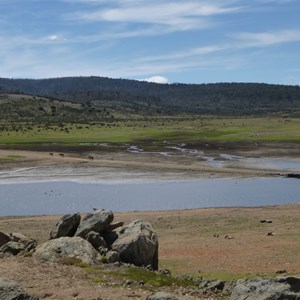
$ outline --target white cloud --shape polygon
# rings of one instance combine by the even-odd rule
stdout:
[[[166,84],[170,81],[165,77],[161,76],[154,76],[152,77],[143,79],[140,81],[145,81],[150,82],[162,84]]]
[[[300,30],[281,30],[283,31],[265,32],[249,33],[245,32],[236,34],[236,38],[242,42],[241,46],[244,47],[260,47],[273,45],[278,44],[296,42],[300,41]]]
[[[140,59],[141,62],[148,62],[172,60],[185,59],[191,57],[197,56],[199,57],[216,52],[222,51],[232,47],[232,45],[224,44],[222,45],[213,45],[201,47],[197,47],[188,49],[184,49],[183,51],[178,51],[170,53],[163,55],[151,56],[145,57]]]
[[[59,37],[56,35],[51,35],[47,37],[49,38],[48,39],[52,41],[59,40]]]
[[[168,1],[152,1],[151,3],[147,1],[117,1],[116,7],[104,8],[82,12],[82,11],[73,13],[66,16],[67,20],[94,22],[104,22],[125,23],[130,24],[135,23],[152,25],[156,26],[159,25],[173,28],[173,31],[181,31],[195,29],[200,29],[203,25],[208,23],[207,17],[225,14],[236,13],[240,11],[241,7],[230,5],[232,1],[223,1],[222,3],[219,1],[210,1],[210,3],[202,1],[177,1],[172,2]]]

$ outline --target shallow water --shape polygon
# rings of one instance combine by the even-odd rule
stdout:
[[[11,183],[0,183],[0,215],[30,215],[53,214],[64,214],[78,211],[82,212],[91,211],[93,207],[108,209],[119,212],[126,211],[163,210],[186,209],[212,207],[255,206],[274,205],[296,203],[300,203],[300,183],[299,179],[275,178],[254,178],[250,179],[205,179],[181,181],[168,181],[121,183],[88,183],[69,181],[58,181]]]

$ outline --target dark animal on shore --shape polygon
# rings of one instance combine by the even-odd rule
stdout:
[[[63,153],[59,153],[59,156],[64,157],[64,154]]]
[[[51,152],[49,152],[49,155],[51,156],[55,155]]]
[[[88,159],[93,160],[94,158],[95,157],[90,155],[89,154]]]

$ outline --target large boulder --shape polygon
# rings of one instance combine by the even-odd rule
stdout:
[[[238,280],[235,286],[231,295],[230,300],[280,300],[284,299],[295,300],[300,300],[300,277],[281,277],[283,278],[268,279],[258,278],[246,280]]]
[[[104,232],[109,224],[113,221],[114,217],[113,213],[112,211],[102,210],[98,210],[90,214],[87,214],[83,219],[77,230],[75,234],[75,236],[79,236],[85,238],[88,233],[92,231],[94,231],[100,233]]]
[[[36,258],[44,261],[59,262],[63,260],[63,258],[74,258],[88,264],[95,264],[99,263],[99,254],[93,247],[89,242],[79,237],[61,237],[61,238],[50,240],[44,243],[37,247],[33,255]]]
[[[149,223],[141,220],[137,220],[124,227],[117,233],[119,234],[118,238],[112,245],[112,250],[117,251],[119,254],[121,262],[129,263],[133,264],[137,266],[146,266],[150,265],[154,270],[158,270],[158,239],[156,234],[153,229]]]
[[[38,300],[38,297],[31,295],[26,292],[14,281],[8,279],[2,278],[0,278],[0,299],[3,300]]]
[[[63,216],[56,224],[52,229],[50,233],[50,239],[54,239],[67,236],[70,237],[74,236],[75,233],[80,223],[81,217],[79,213],[74,213],[76,214],[68,214]]]
[[[0,247],[4,245],[5,244],[10,241],[10,239],[8,235],[0,231]]]

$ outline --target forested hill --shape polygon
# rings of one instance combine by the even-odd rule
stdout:
[[[229,115],[240,115],[274,113],[287,113],[300,116],[300,86],[275,85],[252,83],[227,83],[205,84],[158,84],[131,80],[96,77],[68,77],[60,78],[34,80],[30,79],[10,79],[0,78],[0,94],[16,93],[47,97],[53,99],[89,104],[121,110],[149,113],[162,113],[166,114],[183,113],[195,113]]]

